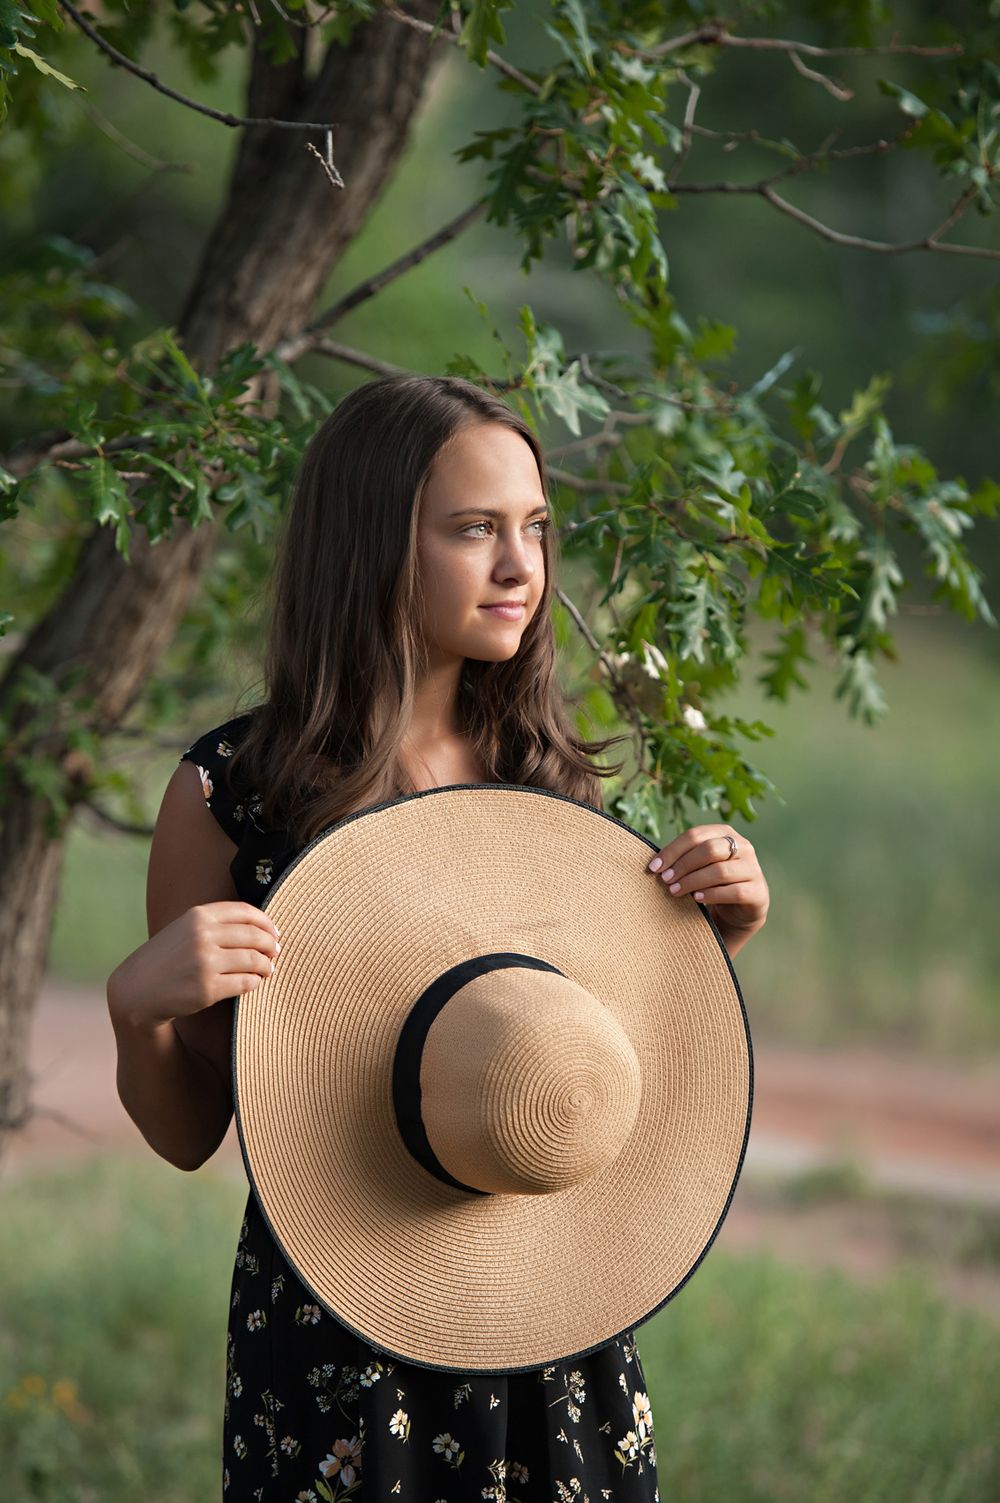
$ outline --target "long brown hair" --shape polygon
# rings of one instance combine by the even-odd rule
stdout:
[[[315,433],[303,456],[278,542],[276,560],[263,596],[271,611],[264,661],[267,700],[253,710],[252,721],[226,767],[233,785],[258,791],[262,818],[271,829],[287,829],[301,845],[348,814],[409,791],[398,753],[428,656],[418,628],[424,608],[415,546],[421,501],[433,460],[444,443],[469,423],[499,422],[521,435],[535,455],[543,492],[547,494],[542,450],[531,428],[501,399],[463,378],[402,374],[366,382],[344,397]],[[600,781],[623,767],[595,768],[589,758],[626,736],[585,743],[574,732],[556,676],[556,649],[550,611],[558,553],[554,527],[544,536],[545,584],[541,599],[512,659],[497,662],[466,659],[459,688],[458,719],[489,780],[543,787],[603,808]]]

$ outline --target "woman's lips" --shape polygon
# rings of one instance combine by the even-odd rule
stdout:
[[[521,619],[525,609],[524,605],[497,605],[479,607],[503,619],[511,621],[517,621]]]

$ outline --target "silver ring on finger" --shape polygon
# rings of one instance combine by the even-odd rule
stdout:
[[[737,853],[737,844],[734,838],[731,835],[727,834],[723,837],[729,842],[730,849],[729,856],[725,859],[733,859]]]

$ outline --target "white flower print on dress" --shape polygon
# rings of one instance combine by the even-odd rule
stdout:
[[[647,1453],[650,1464],[655,1466],[655,1457],[652,1418],[648,1396],[645,1392],[637,1392],[633,1394],[632,1412],[636,1427],[627,1431],[625,1436],[618,1441],[618,1448],[614,1450],[614,1455],[621,1463],[624,1470],[638,1462],[640,1473],[643,1469],[643,1453]]]
[[[635,1392],[633,1400],[633,1415],[636,1422],[636,1428],[640,1438],[644,1438],[647,1434],[652,1434],[653,1429],[651,1409],[648,1395],[643,1392]]]
[[[406,1442],[408,1441],[410,1432],[410,1422],[408,1414],[400,1408],[394,1413],[389,1422],[389,1429],[391,1434]]]
[[[273,872],[273,864],[270,859],[266,858],[257,862],[255,872],[257,882],[262,885],[267,885],[271,883]]]
[[[489,1503],[507,1503],[507,1497],[505,1480],[506,1476],[506,1463],[504,1458],[492,1460],[488,1468],[489,1473],[495,1485],[491,1487],[484,1487],[481,1491],[481,1497]]]
[[[561,1402],[566,1402],[568,1417],[575,1423],[579,1422],[581,1411],[581,1407],[586,1398],[585,1383],[582,1373],[578,1370],[573,1370],[567,1375],[563,1374],[564,1383],[567,1390],[566,1394],[556,1400],[550,1401],[550,1407]]]
[[[267,1324],[267,1315],[263,1310],[259,1309],[248,1313],[246,1325],[249,1330],[255,1330],[260,1329]]]
[[[581,1500],[581,1485],[578,1478],[572,1477],[568,1486],[560,1480],[556,1481],[558,1503],[573,1503],[573,1500],[580,1500],[580,1503],[589,1503],[585,1494]]]
[[[304,1325],[310,1324],[315,1325],[320,1321],[322,1312],[319,1305],[311,1303],[306,1303],[296,1308],[294,1318],[297,1324]]]
[[[441,1456],[458,1471],[466,1453],[460,1449],[461,1443],[449,1433],[445,1432],[435,1437],[432,1443],[434,1451]]]
[[[307,1382],[321,1391],[316,1394],[317,1408],[323,1413],[328,1413],[335,1403],[348,1421],[353,1418],[347,1406],[357,1403],[359,1389],[357,1369],[347,1364],[338,1373],[334,1364],[324,1364],[322,1368],[314,1368],[307,1375]]]
[[[259,1260],[256,1254],[252,1253],[241,1247],[237,1252],[236,1261],[237,1268],[246,1268],[248,1273],[256,1274],[259,1269]]]

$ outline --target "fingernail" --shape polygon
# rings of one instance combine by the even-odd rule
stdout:
[[[275,962],[273,958],[270,961],[270,970],[272,974],[275,967]]]
[[[664,880],[670,881],[668,880],[674,876],[674,869],[669,867],[662,875]]]
[[[680,888],[680,882],[676,882],[671,884],[669,890],[673,893],[677,893]]]
[[[658,871],[662,863],[661,857],[657,855],[648,863],[648,869],[655,872]]]
[[[280,953],[282,947],[281,946],[280,942],[276,941],[276,953]]]

